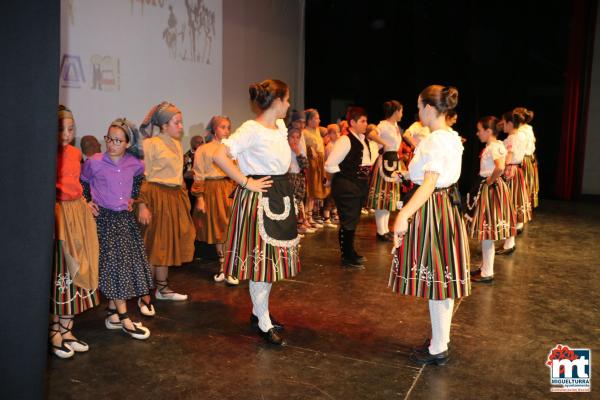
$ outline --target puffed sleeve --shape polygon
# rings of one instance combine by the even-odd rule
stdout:
[[[151,139],[144,139],[142,142],[143,151],[144,157],[144,163],[145,167],[146,175],[148,175],[148,172],[151,171],[153,164],[153,159],[155,155],[153,143]]]
[[[237,159],[239,155],[252,146],[254,138],[257,133],[255,129],[252,128],[252,121],[247,121],[239,127],[229,138],[223,139],[222,143],[228,148],[230,154],[233,159]]]
[[[492,145],[491,153],[492,159],[495,160],[502,158],[505,158],[507,153],[506,149],[502,143],[496,143],[493,147]]]
[[[430,135],[421,141],[418,147],[423,163],[423,172],[434,172],[440,174],[444,172],[445,159],[447,151],[444,147],[443,142],[434,135]]]

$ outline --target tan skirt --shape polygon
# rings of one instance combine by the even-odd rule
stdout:
[[[199,225],[203,228],[196,232],[196,239],[210,244],[223,243],[225,239],[226,234],[233,201],[230,197],[235,188],[234,182],[227,178],[222,179],[204,180],[204,194],[205,208],[206,212],[202,213],[195,210],[195,218],[199,218]]]
[[[309,164],[307,174],[307,192],[308,196],[317,199],[324,199],[328,197],[330,189],[325,187],[324,184],[326,178],[324,166],[324,154],[313,152],[313,156],[309,160]]]
[[[84,199],[80,199],[70,201],[59,201],[55,203],[55,240],[63,242],[62,249],[67,268],[75,285],[83,289],[93,290],[98,287],[99,247],[96,223],[94,218]]]
[[[51,297],[50,312],[55,315],[74,315],[99,305],[98,283],[99,246],[95,220],[86,204],[85,200],[81,199],[70,201],[58,201],[55,205],[55,232],[53,269],[51,287]]]
[[[186,189],[182,187],[173,187],[144,181],[141,188],[140,199],[150,210],[152,217],[150,224],[142,228],[143,237],[150,264],[157,266],[178,266],[193,260],[194,250],[195,228],[190,213],[190,202]]]

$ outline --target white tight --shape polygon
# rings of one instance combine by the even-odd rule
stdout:
[[[379,235],[383,235],[389,232],[389,220],[390,212],[387,210],[376,210],[375,213],[375,219],[377,232]]]
[[[485,277],[494,276],[494,268],[495,246],[493,240],[483,240],[481,243],[482,251],[482,255],[481,276]]]
[[[430,354],[438,354],[447,350],[450,339],[450,332],[453,309],[454,299],[447,299],[445,300],[429,300],[429,307],[432,330],[432,335],[429,350]]]
[[[266,332],[273,328],[269,313],[269,295],[272,287],[272,283],[258,282],[251,281],[249,283],[249,290],[253,306],[252,314],[259,318],[259,328],[264,332]]]

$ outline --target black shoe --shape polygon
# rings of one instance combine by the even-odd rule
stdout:
[[[376,238],[378,241],[387,242],[392,242],[393,240],[387,233],[382,235],[376,233]]]
[[[284,329],[284,325],[280,323],[271,315],[270,318],[274,329],[278,331],[283,331]],[[255,315],[251,313],[250,319],[251,327],[255,329],[259,329],[259,319]]]
[[[516,249],[516,245],[508,249],[504,249],[504,248],[497,250],[496,250],[495,254],[498,255],[509,255],[513,253]]]
[[[492,283],[494,279],[493,275],[488,277],[482,277],[481,274],[477,274],[479,275],[471,276],[471,282],[486,284],[488,284]]]
[[[286,343],[282,336],[279,334],[275,328],[271,328],[270,330],[266,332],[260,331],[260,335],[264,338],[267,343],[275,345],[284,346],[286,345]]]
[[[355,258],[348,258],[342,257],[341,261],[341,265],[344,267],[360,269],[364,269],[364,264]]]
[[[475,270],[471,270],[470,272],[470,276],[473,276],[481,274],[481,269],[479,268]]]
[[[358,262],[362,264],[367,261],[366,257],[360,255],[354,251],[353,254],[354,257],[353,258]]]
[[[518,236],[519,235],[523,233],[524,228],[521,228],[516,230]]]
[[[431,340],[430,338],[427,338],[423,344],[418,346],[414,346],[412,349],[413,352],[424,353],[428,353]],[[448,354],[450,353],[451,349],[450,343],[448,343],[447,346],[447,350]]]
[[[424,353],[417,352],[411,353],[410,360],[420,365],[430,365],[435,364],[440,366],[447,364],[450,358],[448,351],[445,351],[441,353],[433,355],[429,353],[429,349]]]

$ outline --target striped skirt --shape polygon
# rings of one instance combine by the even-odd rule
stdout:
[[[512,178],[506,180],[510,192],[511,200],[517,216],[517,223],[527,223],[532,219],[530,198],[524,176],[523,170],[520,165],[513,165],[511,167],[515,168],[515,173]]]
[[[369,191],[366,205],[367,209],[385,210],[392,212],[400,209],[401,189],[401,183],[384,176],[382,169],[382,157],[380,156],[374,166],[369,185]]]
[[[470,264],[470,258],[468,238],[463,219],[460,214],[458,207],[453,205],[447,190],[443,189],[434,192],[426,202],[413,216],[400,246],[394,250],[389,285],[394,292],[434,300],[455,299],[470,295],[471,285],[469,272]]]
[[[539,176],[538,165],[537,161],[534,156],[529,156],[525,155],[522,166],[526,185],[528,190],[530,194],[532,206],[533,208],[537,208],[539,203],[538,197],[539,189]]]
[[[273,282],[284,279],[292,278],[300,272],[300,262],[299,258],[297,240],[290,246],[279,246],[268,243],[260,224],[259,215],[262,211],[261,202],[263,194],[238,187],[235,193],[233,206],[225,242],[225,255],[224,270],[226,275],[230,275],[242,280],[249,279],[256,282]],[[290,184],[290,197],[293,195]]]
[[[484,178],[474,199],[467,198],[467,206],[471,211],[472,219],[468,214],[464,215],[468,222],[467,224],[470,237],[479,241],[486,240],[503,240],[516,235],[516,214],[511,201],[510,192],[505,182],[499,178],[490,186]]]
[[[75,315],[99,305],[99,298],[97,290],[98,278],[98,261],[99,247],[95,221],[83,198],[77,200],[57,202],[55,208],[56,228],[54,244],[53,267],[51,287],[51,295],[50,312],[55,315]],[[76,283],[78,282],[90,289],[84,288]],[[86,279],[77,279],[84,276]]]

